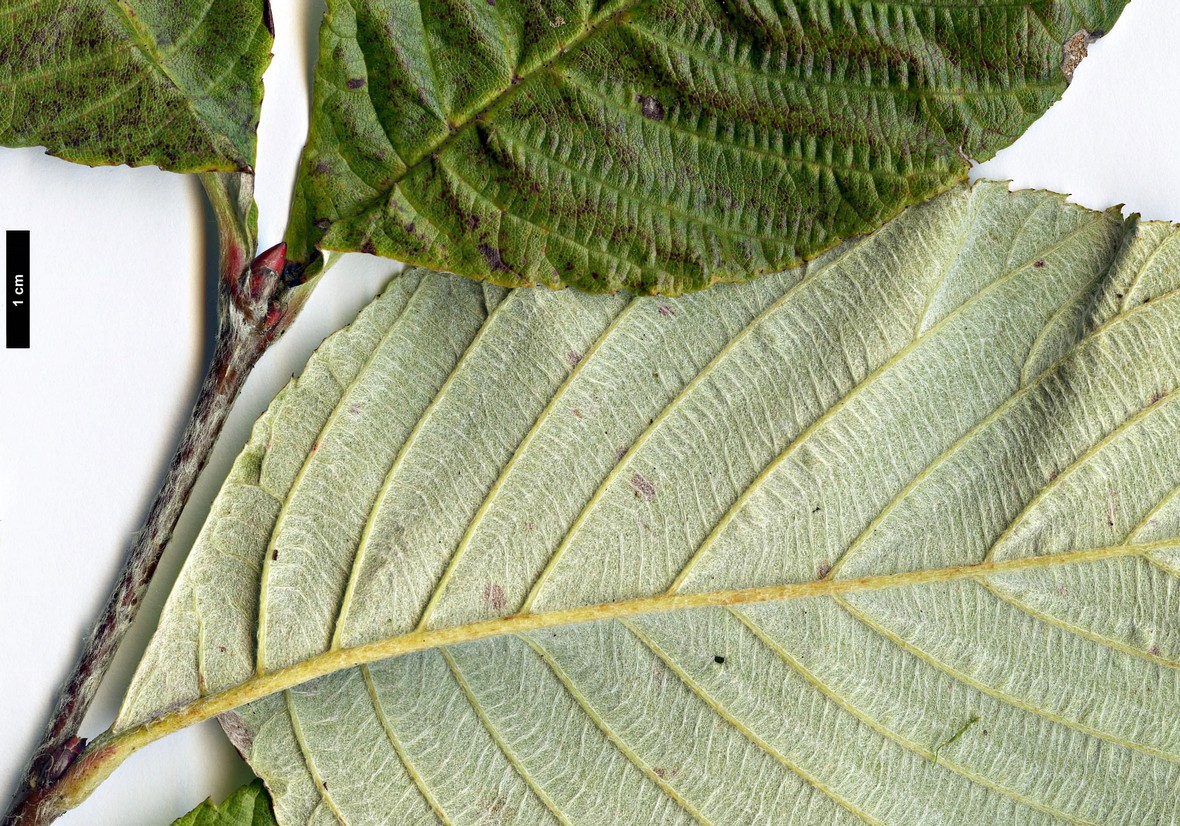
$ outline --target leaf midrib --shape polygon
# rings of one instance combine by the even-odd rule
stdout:
[[[1023,558],[843,579],[825,579],[740,589],[681,594],[663,594],[544,612],[511,615],[457,626],[411,632],[345,648],[332,649],[281,669],[259,674],[233,686],[199,698],[141,724],[119,731],[112,729],[95,740],[92,749],[113,747],[127,754],[167,734],[308,681],[349,668],[412,653],[491,638],[567,626],[699,608],[739,606],[815,598],[983,578],[1130,557],[1142,557],[1156,552],[1180,550],[1180,537],[1152,542],[1123,544]]]

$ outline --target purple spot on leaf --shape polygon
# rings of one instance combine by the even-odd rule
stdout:
[[[645,501],[650,502],[655,499],[656,493],[655,483],[640,473],[636,472],[631,476],[630,483],[636,495]]]

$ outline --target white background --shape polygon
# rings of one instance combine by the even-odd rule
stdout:
[[[0,352],[0,764],[0,798],[7,800],[85,632],[107,594],[131,534],[140,524],[189,411],[203,366],[211,323],[206,274],[216,262],[216,239],[196,180],[151,169],[90,169],[45,156],[40,150],[0,150],[0,229],[31,229],[32,349]],[[1180,4],[1174,0],[1133,0],[1112,32],[1092,48],[1064,97],[1013,146],[976,170],[973,177],[1013,180],[1015,186],[1054,189],[1093,209],[1122,204],[1147,218],[1180,221]],[[262,360],[250,378],[176,532],[145,603],[82,732],[92,737],[109,724],[204,514],[257,415],[324,337],[350,320],[398,267],[389,261],[351,254],[332,269],[292,329]],[[83,805],[60,823],[164,826],[211,794],[218,801],[251,776],[213,721],[168,737],[132,757]],[[307,0],[275,0],[276,55],[267,73],[257,167],[262,249],[281,240],[294,172],[307,126],[307,89],[322,4]]]

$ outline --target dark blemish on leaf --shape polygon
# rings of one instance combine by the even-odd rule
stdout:
[[[271,5],[269,0],[264,0],[262,12],[264,25],[271,36],[273,38],[275,34]]]
[[[348,409],[349,413],[353,415],[358,415],[361,411],[361,407],[356,404],[351,404]]]
[[[825,560],[820,562],[817,566],[816,571],[816,576],[817,580],[822,580],[826,578],[831,571],[832,565]]]
[[[367,81],[363,78],[354,78],[350,79],[346,82],[346,86],[350,89],[358,89],[364,86]]]
[[[321,781],[322,788],[323,787],[326,791],[328,788],[328,783],[325,781]]]
[[[376,255],[377,251],[371,240],[366,240],[361,246],[361,252],[372,255]]]
[[[1153,642],[1148,649],[1148,653],[1153,656],[1159,656],[1160,650],[1158,644]]]
[[[650,502],[656,497],[656,488],[654,483],[649,479],[640,473],[635,472],[630,479],[630,483],[636,495],[645,501]]]
[[[674,317],[676,314],[674,309],[666,303],[660,303],[658,307],[658,311],[661,316],[669,318]]]
[[[640,94],[636,94],[636,101],[641,105],[641,113],[646,119],[657,121],[662,121],[665,116],[665,110],[662,104],[653,97]]]
[[[272,561],[277,561],[279,558],[279,549],[275,548],[272,553],[271,557]]]
[[[661,767],[654,767],[653,772],[659,779],[674,779],[680,774],[679,769],[669,769]]]
[[[466,224],[468,230],[472,231],[480,226],[481,220],[477,215],[472,214],[467,217]]]
[[[1060,472],[1056,469],[1053,469],[1048,473],[1047,478],[1047,482],[1051,483],[1056,479]]]
[[[812,514],[817,513],[821,511],[821,505],[817,504],[812,510]]]
[[[481,592],[481,597],[484,603],[490,608],[495,611],[499,611],[503,609],[506,603],[505,593],[502,587],[498,583],[490,582],[484,585]]]
[[[578,365],[582,359],[582,355],[572,350],[566,353],[566,358],[571,368]]]
[[[714,655],[713,659],[715,663],[720,665],[725,663],[726,659],[723,655]]]
[[[314,226],[319,229],[325,231],[330,228],[332,223],[329,219],[325,218],[321,218],[314,221]]]
[[[535,525],[533,521],[529,521],[525,523],[524,528],[525,532],[531,532],[535,529]]]
[[[571,408],[571,415],[578,419],[582,419],[583,418],[581,410],[578,408]]]
[[[478,247],[479,252],[484,256],[493,271],[509,271],[510,269],[504,262],[499,249],[483,244]]]
[[[1154,405],[1159,403],[1162,399],[1165,394],[1161,391],[1155,391],[1149,399],[1149,405]]]
[[[1038,259],[1034,264],[1034,268],[1040,269],[1045,267],[1045,261],[1042,259]]]
[[[621,461],[628,452],[628,448],[625,446],[616,447],[614,453],[617,461]]]
[[[488,5],[494,7],[496,6],[496,0],[487,0]]]
[[[326,161],[321,160],[314,166],[313,174],[321,174],[319,175],[327,174],[332,170]]]

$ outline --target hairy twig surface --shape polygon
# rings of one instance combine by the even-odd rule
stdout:
[[[254,249],[252,181],[244,175],[209,174],[201,176],[218,220],[220,251],[218,290],[218,326],[213,354],[188,423],[141,530],[137,532],[107,602],[87,638],[73,670],[63,686],[43,738],[35,750],[5,820],[6,826],[42,822],[35,803],[62,778],[86,745],[77,734],[101,682],[131,624],[198,477],[210,455],[234,401],[257,360],[289,326],[310,293],[312,283],[284,276],[286,244],[279,244],[247,263]]]

